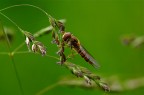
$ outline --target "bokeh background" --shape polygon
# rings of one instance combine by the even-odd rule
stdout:
[[[79,38],[82,44],[95,58],[101,66],[98,70],[96,70],[84,61],[80,56],[76,56],[72,61],[73,62],[88,68],[103,78],[107,78],[113,76],[118,76],[122,80],[143,77],[144,73],[144,48],[133,48],[125,46],[121,43],[121,36],[131,34],[140,35],[144,35],[144,0],[0,0],[0,9],[13,5],[18,4],[32,4],[40,7],[57,19],[66,19],[67,21],[65,25],[66,27],[66,31],[69,31]],[[41,55],[33,54],[15,54],[14,58],[16,66],[22,85],[23,90],[25,95],[34,95],[38,92],[46,87],[56,83],[63,77],[72,76],[70,72],[62,66],[57,65],[55,60],[51,58],[47,57],[42,57]],[[49,24],[48,18],[41,12],[36,9],[30,7],[24,7],[19,7],[11,8],[2,12],[9,17],[19,25],[23,29],[32,33],[34,33],[43,28],[48,26]],[[0,55],[0,95],[21,95],[20,89],[18,83],[13,65],[8,55]],[[125,91],[118,93],[111,93],[107,94],[102,91],[98,90],[89,90],[83,89],[78,87],[74,88],[66,86],[58,86],[46,92],[44,95],[59,95],[57,94],[66,95],[116,95],[143,95],[144,91],[144,87],[132,90]],[[1,15],[0,14],[0,19],[4,26],[8,26],[15,29],[14,40],[11,45],[13,51],[20,43],[24,42],[25,38],[15,26],[8,20]],[[55,56],[57,56],[56,53],[57,49],[55,45],[51,44],[51,35],[46,35],[37,39],[41,41],[47,46],[48,54]],[[0,42],[0,52],[8,51],[7,45],[3,42]],[[27,50],[26,44],[21,50]]]

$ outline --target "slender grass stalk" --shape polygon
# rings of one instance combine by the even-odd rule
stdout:
[[[20,77],[18,71],[16,67],[16,62],[15,64],[14,57],[12,56],[10,56],[13,64],[14,69],[16,76],[19,86],[21,93],[21,95],[24,95],[24,93],[21,80],[20,81]]]
[[[46,54],[46,56],[54,59],[59,60],[59,58],[57,58],[57,57]]]
[[[9,52],[0,52],[0,55],[9,55]]]
[[[48,91],[54,88],[60,84],[59,82],[53,84],[49,86],[48,86],[37,93],[34,95],[42,95]]]
[[[48,13],[39,7],[34,5],[28,4],[21,4],[17,5],[13,5],[2,9],[0,9],[0,11],[2,11],[12,8],[16,7],[27,6],[35,8],[39,10],[45,14],[47,16],[49,17],[47,18],[51,17]]]
[[[3,25],[2,27],[3,31],[7,44],[9,51],[10,54],[9,55],[11,60],[13,64],[12,63],[16,76],[19,86],[21,93],[21,95],[25,95],[24,94],[21,82],[19,75],[17,70],[15,61],[14,60],[13,56],[11,52],[11,47],[10,42],[6,33],[4,30]]]
[[[20,51],[12,53],[15,55],[16,54],[22,54],[31,53],[33,52],[25,51]]]
[[[1,12],[0,13],[0,14],[6,18],[16,26],[20,31],[21,32],[24,34],[24,30],[21,28],[12,20],[7,16]]]
[[[15,53],[19,53],[17,51],[25,45],[24,41],[23,43],[21,43],[18,47],[14,49],[12,53],[14,54]]]

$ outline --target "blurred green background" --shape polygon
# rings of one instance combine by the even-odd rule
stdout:
[[[78,37],[82,44],[95,58],[101,66],[97,71],[91,66],[84,61],[80,56],[77,56],[71,61],[77,64],[84,66],[88,68],[92,71],[101,76],[101,78],[105,78],[113,76],[118,76],[122,80],[143,77],[144,73],[144,48],[134,48],[123,46],[120,39],[124,34],[129,34],[144,35],[144,0],[0,0],[0,9],[13,5],[18,4],[32,4],[40,7],[57,19],[63,19],[63,18],[67,20],[66,24],[66,30],[71,32]],[[16,65],[17,70],[22,84],[22,87],[24,91],[24,95],[34,95],[42,89],[50,85],[54,84],[62,78],[68,76],[72,76],[70,72],[62,66],[57,65],[55,60],[48,57],[42,57],[41,55],[29,54],[15,54],[14,58]],[[34,33],[39,30],[49,25],[48,18],[41,12],[36,9],[30,7],[26,7],[19,7],[11,8],[2,12],[9,17],[19,25],[23,29],[32,33]],[[0,95],[21,95],[19,86],[13,66],[10,58],[6,55],[0,55]],[[58,86],[46,92],[44,95],[55,95],[59,94],[64,95],[111,95],[143,95],[144,91],[144,87],[134,90],[126,91],[119,93],[111,93],[107,94],[102,91],[96,90],[87,90],[80,88],[73,88],[65,86]],[[37,39],[44,43],[47,46],[48,54],[55,56],[57,56],[56,53],[57,49],[55,45],[51,44],[51,35],[47,35]],[[14,40],[11,45],[13,51],[20,43],[24,42],[25,38],[18,29],[14,35]],[[5,18],[0,14],[0,19],[3,23],[3,25],[13,27],[17,29],[12,23]],[[0,52],[9,51],[5,43],[0,42]],[[27,50],[26,44],[21,50]]]

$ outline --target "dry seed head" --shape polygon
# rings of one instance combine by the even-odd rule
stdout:
[[[88,77],[93,80],[100,80],[100,77],[96,75],[91,73],[92,74],[88,74]]]
[[[110,88],[109,87],[106,83],[100,82],[99,81],[99,85],[104,91],[109,92],[110,92]]]
[[[28,37],[27,36],[25,42],[30,52],[30,41]]]
[[[38,51],[38,47],[34,44],[32,46],[32,51],[34,52]]]
[[[59,21],[56,22],[58,29],[59,27],[59,29],[62,34],[65,30],[65,27],[63,23]]]
[[[52,17],[50,15],[49,20],[50,24],[54,27],[56,27],[56,20]]]
[[[72,72],[75,76],[79,77],[83,77],[83,73],[79,70],[74,67],[72,70]]]
[[[83,76],[87,84],[91,85],[92,84],[90,79],[86,76],[85,75]]]
[[[34,41],[35,39],[33,35],[29,32],[24,32],[24,33],[26,37],[26,38],[25,42],[29,50],[30,51],[31,51],[30,48],[30,42]]]
[[[27,36],[25,42],[28,46],[30,43],[30,41],[28,37]]]
[[[46,53],[46,48],[42,46],[38,46],[43,57]]]
[[[35,40],[35,37],[29,32],[24,32],[25,35],[29,40],[31,42]]]
[[[40,52],[42,55],[43,57],[46,53],[46,49],[44,45],[40,42],[38,41],[34,41],[32,47],[32,51],[35,52]]]

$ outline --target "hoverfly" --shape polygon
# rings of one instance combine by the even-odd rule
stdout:
[[[69,32],[65,32],[62,37],[63,41],[68,44],[71,48],[72,49],[74,49],[80,56],[81,54],[81,57],[85,59],[85,61],[89,63],[96,68],[100,67],[99,66],[99,65],[95,60],[86,50],[87,49],[84,49],[80,43],[80,41],[74,36]]]

